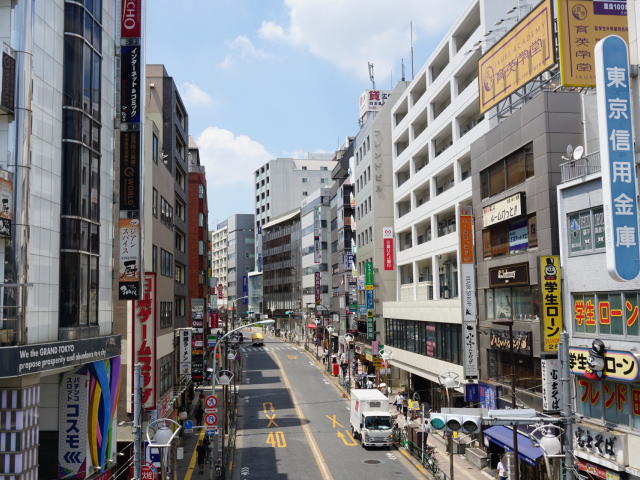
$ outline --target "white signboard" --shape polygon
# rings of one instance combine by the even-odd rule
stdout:
[[[84,478],[86,473],[87,460],[86,456],[88,440],[88,384],[89,378],[87,374],[65,373],[62,377],[59,393],[59,412],[58,425],[59,429],[58,452],[58,468],[62,475],[57,478]]]
[[[476,316],[477,312],[476,305],[475,270],[473,247],[473,216],[471,207],[458,205],[458,221],[460,240],[459,258],[461,289],[462,323],[463,347],[463,368],[465,379],[475,379],[479,378],[478,363],[478,337]]]
[[[523,197],[522,193],[517,193],[517,194],[483,208],[483,228],[517,217],[523,214]]]
[[[180,358],[180,375],[191,375],[192,346],[192,334],[191,330],[187,329],[183,329],[180,333],[180,348],[179,352]]]
[[[379,90],[366,90],[360,95],[359,106],[359,114],[361,119],[367,112],[374,111],[380,111],[386,101],[390,96],[391,92]]]
[[[558,359],[550,358],[542,358],[541,361],[542,388],[543,392],[543,412],[555,412],[559,411],[561,407],[560,402],[560,363]]]

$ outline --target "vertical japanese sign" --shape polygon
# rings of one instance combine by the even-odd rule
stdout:
[[[0,236],[4,236],[11,237],[11,228],[13,216],[13,173],[4,170],[0,170]]]
[[[461,297],[463,340],[463,370],[466,379],[478,379],[478,347],[476,313],[476,301],[473,234],[473,212],[471,206],[458,205],[458,215],[460,254]]]
[[[372,290],[368,290],[365,292],[366,300],[366,307],[369,311],[374,309],[374,291]]]
[[[13,114],[15,106],[16,78],[16,65],[15,52],[5,42],[2,46],[2,62],[0,66],[0,111],[10,114]]]
[[[373,290],[374,288],[374,277],[373,262],[365,262],[365,290]]]
[[[144,95],[144,57],[142,49],[142,0],[121,0],[121,8],[120,29],[121,33],[120,52],[120,80],[121,100],[119,109],[120,117],[120,185],[120,253],[128,249],[128,262],[135,261],[138,272],[142,270],[141,262],[142,212],[141,208],[142,182],[141,166],[143,165],[142,134]],[[139,272],[137,280],[128,279],[126,283],[121,280],[119,287],[119,300],[136,300],[140,298]],[[137,223],[137,253],[133,251],[133,245],[131,241],[132,221]],[[121,258],[120,265],[120,279],[128,274]]]
[[[619,281],[627,281],[635,279],[640,271],[640,246],[638,240],[638,220],[637,187],[633,146],[633,132],[629,75],[628,45],[620,36],[610,35],[597,43],[595,48],[596,62],[596,81],[600,153],[601,158],[607,268],[612,278]]]
[[[563,329],[562,305],[561,282],[561,269],[559,256],[540,256],[538,266],[540,281],[539,283],[541,292],[543,352],[557,352],[560,339],[560,335]]]
[[[59,392],[59,410],[58,425],[59,429],[58,452],[58,479],[80,479],[85,478],[87,465],[86,456],[88,441],[88,384],[89,378],[88,374],[66,373],[62,376]]]
[[[594,48],[597,42],[609,34],[614,33],[621,36],[624,40],[628,41],[627,9],[626,0],[558,0],[558,22],[559,60],[561,76],[561,82],[562,86],[587,87],[595,87]]]
[[[371,340],[371,341],[375,340],[376,335],[375,334],[375,320],[373,315],[374,315],[372,310],[369,310],[367,314],[367,340]]]
[[[242,304],[247,305],[248,303],[248,277],[249,276],[245,275],[242,278],[242,296],[245,297],[242,301]]]
[[[120,218],[119,221],[120,239],[119,272],[119,298],[123,300],[134,300],[139,298],[140,274],[141,267],[140,262],[140,223],[139,219]]]
[[[133,367],[135,363],[141,363],[142,379],[142,405],[144,410],[153,410],[156,406],[156,329],[156,274],[152,272],[146,272],[142,284],[141,298],[133,303],[132,307],[133,323],[133,350],[131,366],[131,379],[133,383]]]
[[[179,364],[180,372],[180,376],[186,376],[191,375],[192,347],[192,334],[191,330],[187,329],[180,330],[179,351],[180,359]]]
[[[383,239],[384,271],[392,271],[394,268],[394,255],[393,232],[393,227],[383,227]]]
[[[314,207],[314,219],[313,223],[314,231],[314,263],[317,264],[321,263],[321,224],[320,211],[319,207]]]
[[[558,359],[552,358],[541,358],[541,365],[542,386],[543,394],[543,411],[549,413],[560,411],[560,386],[559,382],[560,378],[560,363]]]
[[[210,329],[215,329],[219,328],[219,313],[217,312],[212,312],[210,315]]]
[[[191,373],[191,377],[194,382],[202,381],[204,373],[204,327],[205,299],[193,298],[191,302],[192,330]]]
[[[222,283],[219,283],[217,287],[217,297],[219,300],[224,298],[224,287]]]
[[[321,303],[321,272],[315,272],[314,275],[315,298],[315,305],[320,305]]]

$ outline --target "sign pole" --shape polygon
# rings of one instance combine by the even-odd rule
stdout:
[[[142,440],[141,421],[141,412],[142,408],[141,399],[141,364],[137,363],[134,366],[134,390],[133,394],[134,400],[132,434],[133,432],[133,480],[139,480],[142,478],[141,451]]]
[[[573,459],[573,404],[571,396],[570,380],[569,349],[568,333],[564,330],[560,336],[559,350],[558,351],[560,363],[560,379],[562,396],[561,415],[564,420],[564,425],[565,429],[564,436],[565,463],[564,470],[565,474],[564,478],[567,480],[574,480],[575,478],[573,467],[574,462]]]

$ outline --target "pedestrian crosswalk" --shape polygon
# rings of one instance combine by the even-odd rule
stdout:
[[[273,346],[253,347],[255,346],[240,347],[240,352],[249,352],[258,351],[262,352],[281,351],[300,351],[297,347],[290,345],[276,345],[278,346]]]

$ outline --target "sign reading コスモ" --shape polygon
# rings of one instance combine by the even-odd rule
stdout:
[[[88,414],[88,374],[66,373],[62,377],[59,392],[59,410],[60,414],[58,420],[59,433],[58,450],[58,478],[84,478],[86,474],[86,458],[88,430],[87,426]]]
[[[634,280],[640,272],[640,246],[638,236],[638,213],[636,175],[635,171],[633,129],[629,75],[628,47],[625,41],[617,35],[610,35],[597,43],[595,48],[596,62],[596,77],[600,155],[601,159],[607,269],[612,278],[619,281]]]

